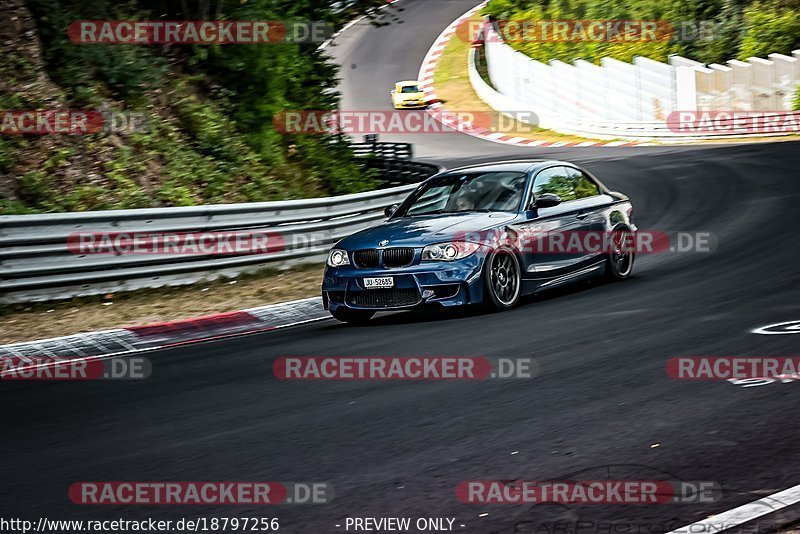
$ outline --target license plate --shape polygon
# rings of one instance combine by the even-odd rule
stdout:
[[[393,277],[379,277],[375,278],[363,278],[364,286],[366,289],[379,288],[387,288],[394,287],[394,282]]]

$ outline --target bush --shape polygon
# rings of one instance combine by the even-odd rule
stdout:
[[[55,82],[68,89],[72,102],[78,105],[91,106],[100,104],[102,94],[108,92],[111,97],[140,103],[144,93],[162,85],[167,69],[167,60],[157,52],[155,47],[132,45],[117,45],[101,46],[74,44],[69,40],[65,29],[74,21],[84,19],[102,20],[117,19],[147,19],[147,12],[138,8],[134,1],[117,3],[106,0],[87,2],[64,0],[28,0],[29,7],[37,19],[39,36],[42,42],[43,57],[48,67],[48,73]]]
[[[705,63],[721,62],[738,57],[763,56],[775,52],[787,54],[800,46],[800,3],[796,0],[776,0],[764,3],[759,1],[709,0],[701,2],[687,2],[680,0],[491,0],[483,12],[497,19],[529,20],[602,19],[643,20],[662,20],[672,23],[676,31],[671,40],[619,43],[594,42],[511,42],[513,47],[540,61],[555,59],[569,62],[578,58],[597,63],[605,56],[628,62],[637,55],[660,61],[667,61],[671,54],[680,54]],[[708,29],[692,39],[681,39],[680,30],[684,22],[691,22],[698,28],[701,24]]]
[[[750,57],[764,57],[771,53],[789,53],[800,46],[800,18],[796,10],[788,9],[778,9],[774,6],[758,4],[748,9],[745,13],[746,32],[741,44],[739,59],[744,60]]]
[[[384,0],[367,0],[343,11],[332,10],[328,0],[256,0],[214,3],[215,13],[201,12],[208,2],[194,3],[177,0],[28,0],[27,4],[36,21],[44,65],[25,65],[22,54],[4,58],[0,70],[4,80],[22,85],[14,73],[21,72],[55,81],[56,92],[26,93],[23,101],[10,91],[0,95],[0,109],[48,108],[56,99],[62,108],[145,111],[149,119],[149,131],[112,138],[101,134],[47,139],[0,139],[0,179],[11,181],[0,185],[0,211],[7,213],[91,210],[274,200],[356,192],[375,188],[377,182],[357,165],[347,143],[335,136],[285,136],[276,131],[271,120],[278,111],[301,109],[330,110],[337,108],[337,70],[313,44],[288,43],[253,46],[78,45],[69,41],[65,29],[75,20],[139,19],[330,20],[338,24],[371,7],[386,5]]]

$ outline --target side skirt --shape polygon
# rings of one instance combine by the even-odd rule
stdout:
[[[595,263],[572,272],[550,279],[527,279],[522,281],[527,287],[526,293],[534,293],[540,290],[550,289],[555,287],[585,279],[600,276],[605,272],[605,258]]]

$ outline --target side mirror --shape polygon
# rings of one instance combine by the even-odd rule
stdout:
[[[544,193],[537,197],[533,205],[538,208],[544,208],[551,207],[559,205],[562,201],[558,195],[551,193]]]
[[[393,90],[390,91],[390,94],[395,94],[397,91],[393,89]]]
[[[384,210],[384,214],[385,214],[387,218],[392,216],[397,210],[399,208],[399,204],[393,204],[389,206],[387,206]]]

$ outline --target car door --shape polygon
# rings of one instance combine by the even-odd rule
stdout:
[[[528,205],[524,213],[526,219],[513,227],[519,231],[522,238],[520,247],[525,278],[553,278],[569,272],[573,264],[578,260],[560,245],[558,240],[563,240],[569,233],[584,228],[584,219],[578,216],[582,206],[575,203],[576,195],[568,168],[564,166],[553,166],[539,170],[534,177],[526,201]],[[558,195],[562,201],[559,205],[549,207],[534,207],[533,202],[543,193],[552,193]]]
[[[570,213],[574,213],[575,218],[579,221],[577,231],[577,237],[580,243],[579,247],[570,247],[570,251],[577,252],[569,255],[573,268],[579,269],[597,262],[607,252],[603,244],[604,232],[606,228],[605,220],[607,208],[613,203],[614,199],[610,196],[605,194],[597,182],[585,172],[575,167],[566,167],[566,171],[576,198],[570,202]]]

